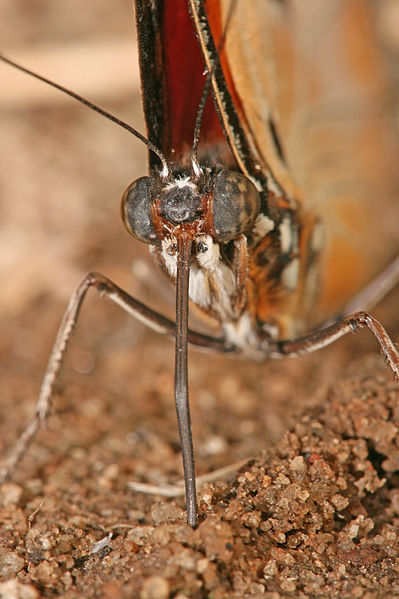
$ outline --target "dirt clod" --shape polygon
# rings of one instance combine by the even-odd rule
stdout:
[[[391,597],[399,594],[398,478],[391,465],[399,458],[399,417],[395,408],[399,398],[398,386],[390,381],[389,374],[373,362],[374,372],[366,365],[360,367],[357,375],[343,380],[331,387],[324,401],[319,407],[307,410],[274,446],[249,462],[228,482],[209,483],[200,494],[199,526],[194,531],[185,524],[183,510],[176,500],[152,500],[149,495],[135,517],[123,518],[123,505],[117,506],[117,489],[114,497],[101,484],[98,499],[92,504],[90,490],[65,504],[55,487],[50,491],[59,501],[47,501],[37,513],[35,526],[5,528],[0,555],[0,573],[3,584],[14,583],[25,590],[42,589],[43,596],[98,597],[101,588],[106,598],[136,596],[142,599],[166,599],[172,596],[225,598],[310,596],[341,597]],[[27,519],[32,512],[32,484],[18,483],[17,504],[6,505],[9,521],[20,521],[22,512]],[[107,494],[107,515],[102,514],[102,492]],[[78,510],[84,530],[76,527]],[[131,474],[124,473],[126,486]],[[110,581],[117,576],[118,586]]]

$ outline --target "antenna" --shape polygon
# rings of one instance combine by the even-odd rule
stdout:
[[[234,13],[237,5],[237,0],[232,0],[229,9],[223,33],[216,51],[216,57],[211,69],[208,73],[204,88],[201,97],[196,118],[193,140],[192,151],[192,162],[193,170],[196,175],[201,171],[198,159],[198,151],[201,127],[206,103],[211,86],[213,76],[214,76],[216,69],[220,64],[220,55],[225,43],[227,33]]]
[[[167,179],[170,175],[170,168],[164,155],[155,145],[136,129],[108,112],[89,100],[61,85],[48,79],[0,54],[0,60],[29,75],[55,88],[68,95],[92,110],[100,114],[109,120],[128,131],[141,141],[160,159],[162,166],[161,177]]]

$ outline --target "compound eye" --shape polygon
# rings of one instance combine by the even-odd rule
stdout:
[[[253,225],[256,218],[260,212],[261,204],[260,196],[254,184],[245,176],[238,172],[226,170],[222,170],[215,176],[212,187],[213,196],[211,209],[213,224],[211,233],[216,242],[228,242],[249,231]]]
[[[122,196],[121,207],[121,213],[124,226],[131,235],[142,242],[149,244],[155,243],[157,239],[152,220],[152,211],[151,213],[153,181],[151,177],[141,177],[130,184]]]

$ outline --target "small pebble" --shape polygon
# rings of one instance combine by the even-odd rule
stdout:
[[[22,487],[14,483],[10,482],[11,483],[6,483],[2,485],[1,490],[0,498],[2,506],[17,505],[22,495],[23,491]]]
[[[0,547],[0,577],[5,580],[14,576],[24,567],[24,559],[15,552],[11,550],[4,547]]]
[[[168,580],[160,576],[151,576],[144,581],[140,594],[140,599],[168,599],[169,595],[170,587]]]
[[[289,464],[289,468],[291,471],[301,475],[305,474],[307,470],[307,468],[305,460],[303,456],[297,456],[291,460]]]
[[[182,509],[173,503],[169,503],[161,502],[153,505],[152,510],[152,517],[155,524],[157,525],[163,522],[174,521],[181,519],[184,515]]]
[[[340,511],[346,508],[349,504],[349,499],[339,494],[335,494],[331,499],[331,501],[338,511]]]
[[[0,583],[0,597],[6,599],[39,599],[39,593],[32,585],[24,584],[19,583],[15,578],[6,582]]]

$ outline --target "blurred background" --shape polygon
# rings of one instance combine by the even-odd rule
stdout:
[[[144,246],[133,241],[123,229],[119,213],[120,198],[126,186],[135,178],[146,173],[146,148],[128,133],[55,90],[0,63],[0,284],[0,452],[11,445],[31,414],[60,320],[70,295],[88,271],[98,270],[140,299],[173,315],[173,293],[152,265]],[[73,444],[90,445],[101,436],[113,452],[135,456],[136,461],[129,466],[129,476],[165,482],[181,471],[173,402],[173,343],[150,332],[93,293],[85,304],[74,343],[69,353],[62,380],[63,393],[58,399],[48,432],[42,434],[42,444],[66,455]],[[361,356],[378,348],[370,335],[364,333],[320,354],[288,362],[259,365],[191,352],[190,373],[194,428],[200,472],[255,454],[281,435],[292,414],[318,402],[333,379],[340,376],[349,356]],[[11,58],[76,91],[143,131],[132,4],[127,0],[81,2],[77,0],[2,0],[0,7],[0,35],[2,51]],[[379,2],[379,28],[394,65],[399,48],[399,8],[396,0]],[[36,447],[24,463],[24,471],[38,469],[49,457]],[[384,322],[395,334],[397,303],[388,303]],[[105,458],[112,463],[116,455]]]
[[[131,180],[144,172],[146,151],[143,146],[121,129],[54,89],[1,64],[2,90],[0,104],[2,121],[1,150],[1,219],[0,264],[2,280],[7,280],[0,300],[6,309],[16,314],[38,294],[52,293],[64,300],[88,268],[106,265],[108,246],[117,228],[122,242],[128,240],[119,223],[119,201],[124,188]],[[83,11],[80,2],[69,0],[63,4],[43,1],[9,2],[2,2],[1,35],[3,51],[15,60],[89,98],[113,113],[142,129],[137,58],[132,5],[125,0],[118,0],[112,4],[112,11],[107,2],[89,2]]]

